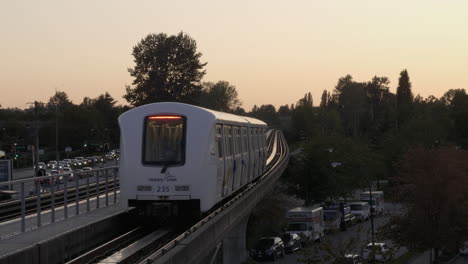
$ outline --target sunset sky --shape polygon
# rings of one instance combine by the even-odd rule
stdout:
[[[0,6],[0,104],[4,107],[30,107],[27,103],[36,100],[46,102],[56,89],[66,92],[74,103],[79,104],[85,96],[95,97],[107,91],[121,104],[127,104],[122,96],[132,80],[126,68],[133,67],[132,47],[149,33],[163,33],[174,34],[183,31],[196,40],[204,62],[208,62],[204,81],[226,80],[235,85],[246,110],[250,110],[253,105],[272,104],[276,106],[294,103],[307,92],[312,92],[314,104],[318,105],[323,89],[332,91],[339,77],[350,74],[358,81],[368,81],[375,75],[390,77],[392,91],[396,91],[400,70],[407,68],[415,94],[440,96],[450,88],[468,88],[468,1],[413,0],[369,1],[354,0],[256,1],[125,1],[107,0],[91,1],[1,0]]]

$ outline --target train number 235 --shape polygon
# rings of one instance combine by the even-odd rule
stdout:
[[[170,190],[169,186],[156,186],[156,190],[154,191],[159,192],[169,192]]]

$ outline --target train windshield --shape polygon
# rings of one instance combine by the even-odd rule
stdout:
[[[185,118],[181,116],[171,115],[159,115],[157,116],[150,116],[146,118],[145,129],[143,157],[143,162],[146,164],[163,165],[179,165],[185,163]]]

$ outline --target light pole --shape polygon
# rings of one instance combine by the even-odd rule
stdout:
[[[55,144],[56,160],[58,163],[60,156],[59,158],[58,142],[59,138],[58,137],[58,104],[56,104],[55,107],[55,139]]]

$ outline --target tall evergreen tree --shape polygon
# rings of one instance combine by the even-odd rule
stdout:
[[[323,108],[328,106],[328,101],[329,95],[327,90],[324,90],[322,94],[321,99],[320,107],[322,107]]]
[[[397,97],[397,103],[398,121],[398,125],[400,125],[406,121],[409,117],[411,113],[413,101],[413,95],[411,89],[411,85],[408,73],[405,68],[400,74],[399,82],[396,95]]]

